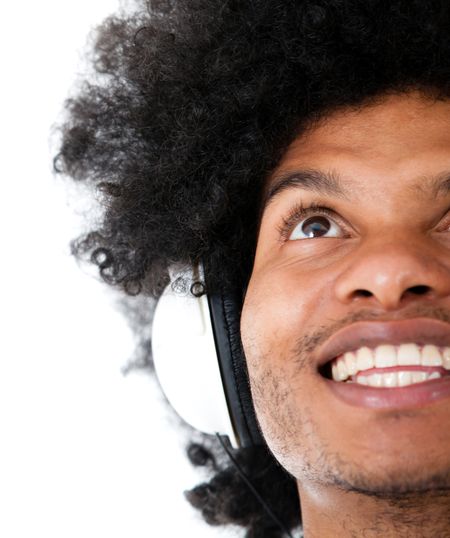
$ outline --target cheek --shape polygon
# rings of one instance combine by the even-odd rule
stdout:
[[[286,272],[273,271],[252,276],[248,287],[241,318],[241,335],[248,362],[257,370],[261,363],[261,358],[266,357],[271,365],[275,366],[285,358],[287,353],[291,353],[298,340],[313,327],[317,328],[327,301],[327,294],[330,286],[316,278],[310,278],[306,275],[290,274]]]
[[[280,359],[292,345],[292,340],[295,336],[295,329],[301,321],[305,306],[303,295],[302,302],[290,299],[285,295],[285,290],[276,285],[259,286],[255,284],[250,284],[244,304],[241,320],[241,333],[244,349],[249,367],[254,370],[254,375],[258,375],[261,369],[276,366]]]
[[[301,273],[292,266],[270,271],[260,271],[253,274],[248,287],[241,318],[241,335],[249,373],[251,389],[256,412],[263,434],[271,450],[280,463],[293,474],[300,476],[305,459],[313,459],[314,449],[308,450],[304,439],[314,439],[314,445],[320,444],[317,435],[317,428],[325,425],[317,423],[317,415],[325,416],[321,407],[321,389],[313,355],[315,346],[304,347],[305,340],[315,342],[319,330],[328,324],[323,312],[331,313],[330,308],[332,304],[330,276],[329,271],[313,271]]]
[[[241,320],[241,335],[248,368],[253,399],[258,419],[266,439],[274,452],[278,452],[274,445],[279,446],[289,434],[289,429],[293,422],[289,416],[290,410],[296,408],[295,395],[304,391],[303,385],[307,384],[313,368],[301,367],[296,347],[299,340],[307,330],[312,306],[316,301],[315,296],[299,286],[279,285],[280,279],[271,281],[265,280],[263,286],[255,279],[249,286],[244,304]]]

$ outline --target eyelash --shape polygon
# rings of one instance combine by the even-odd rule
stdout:
[[[312,203],[308,206],[304,206],[301,202],[295,205],[290,211],[288,215],[282,219],[282,222],[278,229],[279,234],[283,241],[289,240],[289,237],[295,226],[308,217],[321,215],[329,218],[335,222],[343,226],[340,220],[336,218],[335,212],[331,209],[325,206],[320,205],[316,203]]]
[[[450,227],[450,209],[444,213],[444,219],[443,217],[444,223],[444,228],[445,226],[447,230],[446,230],[447,232]]]
[[[312,203],[308,206],[304,206],[301,202],[296,204],[295,204],[286,217],[282,218],[282,223],[278,227],[279,234],[283,242],[285,242],[289,240],[290,235],[297,224],[311,216],[324,215],[340,225],[344,230],[345,227],[341,220],[337,218],[336,213],[331,209],[316,203]],[[450,231],[450,214],[444,225],[448,228],[444,231]],[[450,213],[450,209],[445,212]]]

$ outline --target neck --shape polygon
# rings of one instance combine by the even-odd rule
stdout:
[[[431,491],[426,493],[410,494],[393,498],[381,498],[355,492],[349,492],[328,486],[303,487],[299,485],[299,490],[304,533],[304,538],[350,538],[362,536],[366,538],[405,538],[417,535],[420,528],[420,538],[450,538],[450,491]]]

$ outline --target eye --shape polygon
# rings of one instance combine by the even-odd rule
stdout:
[[[444,215],[443,222],[440,226],[438,230],[440,232],[449,232],[450,230],[450,210],[448,210]]]
[[[343,235],[341,229],[333,220],[326,216],[320,215],[309,217],[303,220],[296,225],[289,236],[289,240],[296,240],[323,237],[339,237]]]
[[[301,203],[295,204],[283,219],[278,229],[280,236],[283,241],[310,239],[324,237],[328,238],[339,237],[349,237],[349,227],[336,211],[323,205],[318,204],[314,202],[306,206]]]

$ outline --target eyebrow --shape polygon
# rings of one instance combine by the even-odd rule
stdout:
[[[431,196],[433,200],[437,200],[438,198],[447,196],[450,192],[450,171],[446,171],[431,177],[422,177],[415,183],[411,187],[412,191],[418,194],[422,195],[426,195],[428,188],[431,192]]]
[[[272,185],[265,195],[262,202],[262,210],[266,209],[269,204],[282,192],[290,188],[295,187],[315,192],[319,194],[338,197],[344,199],[349,199],[342,184],[341,177],[334,171],[327,172],[313,169],[301,169],[303,170],[288,171],[275,177]]]
[[[341,176],[335,171],[331,171],[327,172],[314,169],[302,169],[300,170],[288,171],[275,176],[272,186],[268,190],[263,198],[261,207],[262,213],[274,201],[279,194],[285,190],[292,188],[299,188],[317,193],[326,196],[333,196],[343,199],[349,200],[348,193],[343,185]],[[422,195],[430,195],[432,200],[450,195],[450,171],[446,171],[431,177],[420,177],[412,184],[406,187],[416,194]]]

